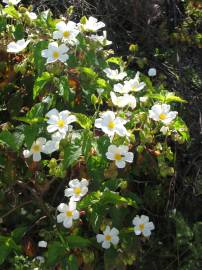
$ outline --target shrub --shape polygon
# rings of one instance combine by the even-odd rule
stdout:
[[[104,30],[105,24],[92,17],[82,17],[80,22],[71,22],[72,8],[69,8],[67,18],[54,19],[49,10],[36,14],[13,0],[10,0],[8,5],[1,7],[0,23],[1,37],[1,71],[4,77],[1,83],[2,127],[0,135],[1,151],[0,161],[2,178],[1,183],[2,224],[8,228],[1,237],[1,248],[0,263],[8,269],[14,265],[16,269],[33,269],[39,265],[40,269],[51,269],[55,267],[65,269],[106,269],[123,269],[135,265],[146,270],[141,253],[145,254],[162,232],[158,225],[158,217],[152,214],[152,209],[164,208],[167,200],[159,195],[159,191],[169,187],[167,180],[171,177],[175,178],[175,153],[173,149],[174,142],[183,143],[189,139],[187,127],[177,112],[178,104],[185,101],[159,84],[156,78],[156,70],[150,69],[149,73],[150,77],[128,68],[130,62],[114,55]],[[188,228],[186,232],[187,241],[192,241],[193,235]],[[132,55],[136,49],[132,44],[130,50]],[[171,217],[170,225],[174,223],[175,217]],[[43,254],[45,261],[37,256]],[[16,255],[13,259],[9,254]]]

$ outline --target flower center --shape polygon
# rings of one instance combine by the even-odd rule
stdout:
[[[162,112],[159,116],[159,117],[161,120],[165,120],[167,117],[167,115],[163,113]]]
[[[64,122],[65,121],[61,119],[57,121],[57,124],[59,128],[63,128],[65,124]]]
[[[53,58],[56,59],[59,57],[59,52],[58,51],[54,51],[53,54]]]
[[[35,153],[40,152],[41,148],[42,147],[38,144],[36,144],[32,147],[32,151]]]
[[[76,187],[75,189],[74,187],[74,192],[77,196],[78,195],[82,192],[81,191],[80,187]]]
[[[69,31],[65,31],[64,33],[63,31],[63,35],[66,39],[67,38],[70,36],[70,32]]]
[[[108,126],[108,128],[113,129],[115,126],[115,122],[113,121],[109,121]]]
[[[107,234],[105,237],[106,242],[107,241],[111,241],[112,238],[111,235]]]
[[[120,161],[122,159],[122,155],[118,153],[117,152],[114,156],[115,160]]]
[[[66,211],[66,216],[68,217],[72,217],[72,211]]]
[[[144,224],[140,224],[139,227],[141,231],[143,231],[145,226]]]

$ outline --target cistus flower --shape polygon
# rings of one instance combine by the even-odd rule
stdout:
[[[32,20],[36,20],[37,18],[37,14],[33,12],[26,11],[27,16]]]
[[[101,44],[99,45],[106,46],[111,45],[112,43],[112,41],[107,40],[107,32],[105,31],[103,31],[103,35],[92,35],[88,37],[95,42],[99,42]]]
[[[135,78],[133,79],[127,80],[129,81],[124,81],[124,87],[123,89],[124,93],[135,92],[141,91],[146,85],[144,82],[140,82],[140,77],[139,79],[140,74],[141,73],[137,72]]]
[[[121,108],[125,107],[127,106],[132,108],[133,110],[136,106],[136,98],[134,96],[127,94],[122,95],[124,96],[115,96],[117,95],[113,92],[110,92],[111,99],[113,104],[118,107]]]
[[[43,241],[39,241],[38,243],[38,247],[45,248],[47,247],[47,242],[42,240]]]
[[[69,48],[64,44],[58,45],[58,43],[56,42],[52,42],[48,44],[48,49],[42,50],[42,54],[41,52],[42,57],[47,58],[47,60],[46,64],[51,63],[58,61],[64,62],[63,63],[67,61],[69,57],[66,53],[68,52]]]
[[[16,5],[20,2],[22,1],[20,0],[3,0],[2,2],[8,5],[10,4],[11,5]]]
[[[107,77],[112,80],[118,80],[116,81],[120,80],[123,80],[127,75],[127,73],[125,72],[119,72],[118,69],[113,70],[109,68],[106,68],[103,70]]]
[[[177,111],[170,111],[170,105],[166,104],[156,104],[152,106],[151,110],[149,110],[149,118],[153,119],[155,121],[161,121],[163,124],[168,125],[175,119],[178,113]]]
[[[7,46],[7,52],[12,53],[17,53],[23,51],[27,46],[30,42],[30,40],[25,41],[25,39],[21,39],[21,40],[16,41],[18,42],[10,42]]]
[[[161,133],[162,131],[163,135],[166,135],[168,133],[169,129],[170,128],[166,126],[162,126],[160,130]]]
[[[60,141],[65,138],[66,133],[61,133],[58,131],[59,132],[55,132],[51,137],[53,138],[51,140],[47,141],[44,147],[44,152],[47,154],[51,154],[56,151],[59,150]]]
[[[151,231],[155,229],[155,227],[153,223],[154,222],[149,222],[149,217],[144,215],[139,216],[138,214],[133,220],[132,222],[135,227],[134,226],[134,231],[136,235],[140,235],[141,234],[146,237],[149,237],[151,235]]]
[[[60,112],[59,113],[57,109],[53,109],[47,113],[46,116],[48,118],[47,123],[49,124],[47,128],[47,130],[50,134],[51,133],[58,131],[61,133],[66,134],[66,133],[69,129],[69,124],[74,122],[76,121],[76,117],[73,115],[67,110]]]
[[[33,143],[30,150],[25,150],[24,149],[23,154],[25,158],[29,158],[32,154],[33,156],[33,161],[37,162],[41,160],[41,153],[46,153],[45,148],[46,139],[42,137],[39,138],[35,141]]]
[[[116,133],[120,136],[127,136],[129,135],[125,127],[123,126],[128,122],[122,118],[118,117],[116,117],[114,112],[112,111],[107,111],[101,114],[101,118],[96,119],[95,122],[95,127],[99,128],[110,137],[113,137],[115,134]]]
[[[156,76],[157,72],[155,68],[150,68],[148,71],[148,76],[152,77]]]
[[[73,224],[73,220],[75,220],[79,219],[79,211],[76,210],[76,202],[72,201],[70,201],[68,205],[63,203],[60,204],[57,208],[57,210],[61,213],[57,215],[57,222],[59,223],[63,223],[63,226],[66,228],[71,228]]]
[[[106,157],[110,160],[115,161],[115,165],[119,168],[124,168],[126,166],[126,162],[131,163],[132,163],[134,158],[134,154],[132,152],[128,152],[129,149],[128,146],[123,145],[119,146],[114,145],[110,145],[106,154]]]
[[[76,39],[76,37],[79,33],[79,31],[77,27],[76,23],[72,22],[74,21],[69,21],[67,24],[63,21],[62,21],[58,23],[57,22],[56,27],[57,31],[54,31],[53,34],[53,39],[60,39],[64,41],[65,42],[70,42],[70,44],[73,40],[73,43]]]
[[[88,186],[89,182],[85,179],[82,179],[80,182],[78,179],[74,179],[69,182],[69,188],[65,189],[65,195],[66,197],[70,197],[70,200],[76,201],[80,201],[81,198],[87,194],[88,190]]]
[[[97,234],[96,237],[98,243],[102,243],[102,247],[105,249],[109,249],[112,243],[115,247],[119,242],[119,231],[115,228],[110,229],[109,225],[108,227],[107,225],[106,228],[104,232],[102,233],[104,234]]]
[[[90,15],[89,20],[88,18],[84,24],[79,23],[78,26],[81,30],[81,31],[94,32],[95,32],[104,27],[105,27],[105,24],[104,23],[100,21],[100,22],[95,18],[91,16]]]

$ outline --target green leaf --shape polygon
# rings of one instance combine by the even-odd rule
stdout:
[[[41,117],[41,118],[43,117],[45,112],[46,104],[42,103],[38,103],[34,105],[31,109],[26,115],[27,118],[31,120],[37,118]]]
[[[80,236],[75,235],[71,235],[67,237],[67,241],[70,248],[85,248],[90,246],[91,244],[90,240],[87,239]]]
[[[35,124],[34,124],[30,126],[27,126],[24,128],[25,142],[28,148],[31,148],[32,144],[37,137],[38,137],[39,131],[39,125]]]
[[[81,72],[82,72],[88,77],[92,79],[95,79],[97,77],[97,73],[92,70],[94,69],[86,67],[82,67],[80,68]]]
[[[131,206],[136,207],[136,205],[135,201],[134,201],[130,198],[123,197],[121,196],[117,193],[109,191],[105,191],[102,196],[100,200],[100,204],[104,206],[104,205],[111,204],[115,205],[116,204],[121,204],[123,203]]]
[[[63,76],[61,76],[60,79],[59,85],[60,95],[63,97],[64,101],[69,102],[70,94],[70,90],[67,77]]]
[[[24,28],[22,24],[17,24],[15,28],[14,35],[17,41],[18,40],[25,38],[24,37]]]
[[[67,168],[71,166],[77,162],[75,161],[78,161],[81,154],[81,147],[70,142],[70,143],[67,144],[64,148],[64,159],[63,164],[64,168]]]
[[[83,154],[86,160],[87,160],[90,154],[90,152],[92,145],[92,138],[93,138],[92,134],[93,136],[92,132],[87,131],[89,130],[84,130],[84,132],[82,134],[82,156]]]
[[[21,14],[16,10],[14,6],[9,6],[4,8],[4,13],[5,13],[16,19],[19,19],[21,16]]]
[[[49,266],[53,266],[57,263],[63,258],[64,258],[66,252],[65,249],[59,241],[55,241],[53,242],[48,245],[47,258],[47,263]]]
[[[78,203],[79,209],[85,209],[94,204],[98,202],[102,194],[100,191],[95,191],[97,192],[92,192],[86,196]]]
[[[97,83],[97,87],[102,88],[107,88],[108,86],[108,85],[107,81],[101,78],[98,78],[96,82]]]
[[[13,230],[11,234],[11,236],[15,242],[20,242],[25,233],[26,233],[27,227],[23,226],[24,227],[19,227]]]
[[[0,141],[4,143],[9,146],[12,150],[16,151],[17,149],[16,144],[16,140],[14,135],[8,131],[2,131],[0,134]]]
[[[68,258],[68,262],[69,270],[79,270],[79,268],[78,264],[77,259],[74,255],[70,255]]]
[[[45,69],[45,65],[46,59],[41,55],[42,51],[42,50],[47,49],[48,45],[48,41],[41,41],[37,43],[34,49],[34,61],[35,67],[37,71],[37,74],[40,76],[44,70]]]
[[[187,101],[175,95],[174,93],[170,92],[171,93],[167,93],[165,98],[165,102],[168,103],[172,102],[187,103]]]
[[[53,75],[47,72],[43,72],[41,76],[37,78],[34,84],[33,93],[33,98],[35,99],[43,89],[47,82],[49,82],[53,77]]]
[[[123,58],[117,57],[112,57],[107,59],[107,63],[112,63],[116,64],[120,66],[123,66],[124,64],[123,60],[121,59]]]
[[[110,144],[110,140],[109,137],[104,135],[105,136],[100,136],[98,140],[97,141],[97,149],[100,154],[104,157],[106,156],[106,153]]]
[[[77,117],[77,122],[82,128],[87,129],[91,129],[92,127],[92,120],[89,118],[91,117],[89,117],[84,114],[79,113],[75,113],[76,119]]]
[[[7,23],[7,21],[5,17],[0,17],[0,32],[1,32],[5,31]]]
[[[17,249],[17,247],[15,243],[10,237],[0,236],[0,251],[1,249],[0,256],[0,265],[2,265],[6,259],[10,254],[12,251]]]

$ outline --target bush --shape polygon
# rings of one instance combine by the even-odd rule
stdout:
[[[197,222],[192,229],[181,214],[173,210],[166,217],[162,214],[169,203],[165,194],[171,191],[176,175],[176,153],[173,149],[176,143],[185,143],[189,138],[187,127],[177,112],[178,104],[186,102],[174,93],[169,91],[158,81],[155,69],[149,69],[149,77],[129,68],[131,59],[135,59],[136,45],[130,45],[130,54],[127,61],[115,56],[110,48],[111,43],[103,29],[105,24],[93,18],[82,17],[79,23],[71,21],[73,10],[69,7],[67,18],[54,19],[49,9],[35,15],[30,8],[10,3],[1,8],[0,24],[1,36],[1,70],[3,77],[1,84],[1,95],[2,129],[0,134],[1,150],[0,162],[1,168],[1,204],[2,230],[0,264],[7,269],[54,269],[121,269],[144,269],[174,265],[177,260],[176,256],[188,256],[188,264],[191,269],[197,269],[200,258],[200,244],[201,224]],[[177,239],[173,239],[172,233],[176,230]],[[155,263],[150,265],[151,258],[155,258]],[[177,250],[177,255],[173,256],[173,249]],[[181,269],[190,269],[180,264]]]

